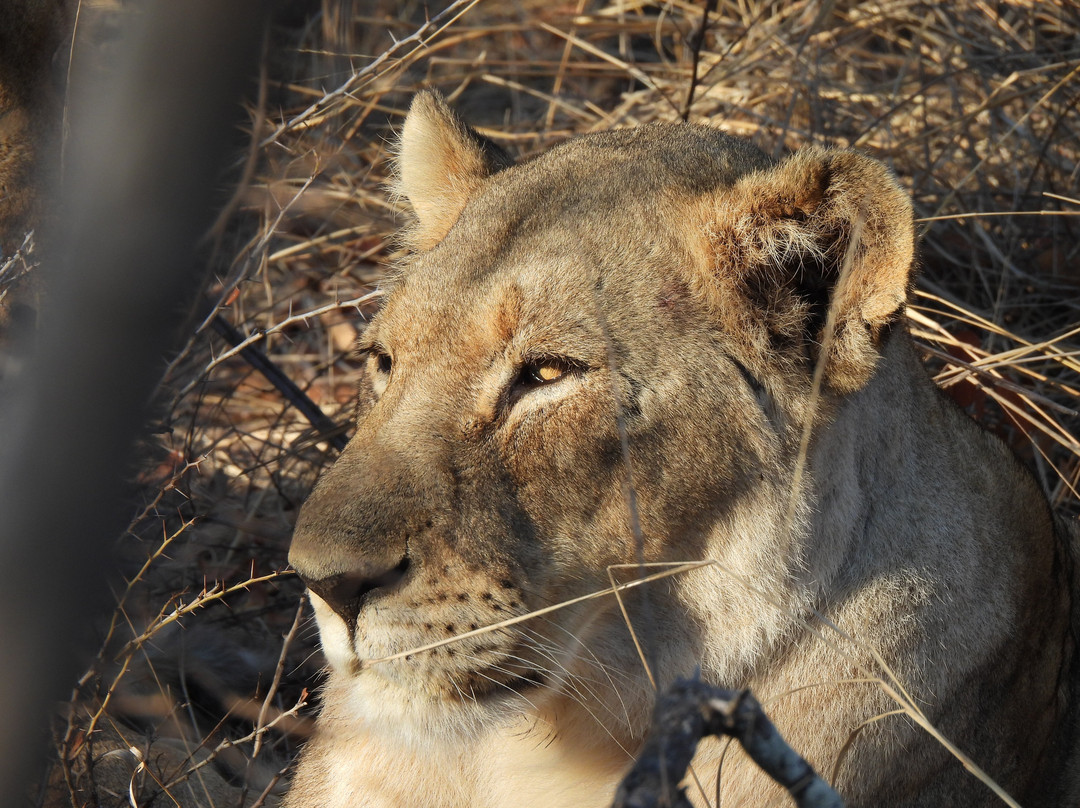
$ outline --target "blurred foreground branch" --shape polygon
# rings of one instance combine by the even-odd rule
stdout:
[[[98,606],[105,603],[109,549],[130,518],[124,483],[148,399],[164,366],[164,357],[202,281],[192,273],[199,236],[211,222],[220,177],[233,147],[241,97],[254,70],[257,46],[269,4],[195,0],[185,3],[149,4],[124,42],[115,76],[73,97],[61,229],[43,264],[55,292],[43,309],[36,353],[16,378],[5,378],[0,400],[0,564],[8,580],[0,595],[6,659],[18,662],[0,667],[0,803],[16,805],[25,787],[32,755],[43,739],[30,728],[41,726],[47,702],[67,692]]]

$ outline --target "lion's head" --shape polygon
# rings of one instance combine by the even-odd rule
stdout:
[[[564,723],[597,724],[628,749],[646,727],[653,690],[616,598],[592,599],[489,631],[484,628],[603,590],[612,566],[713,559],[784,601],[805,603],[829,559],[808,558],[801,543],[803,511],[790,508],[792,475],[820,361],[822,373],[818,419],[868,380],[908,292],[912,247],[911,205],[883,165],[854,153],[810,149],[777,163],[747,143],[698,125],[662,125],[584,136],[518,164],[468,127],[434,93],[417,96],[404,128],[399,163],[400,189],[417,214],[407,238],[415,250],[385,286],[384,305],[360,338],[369,372],[360,392],[356,435],[307,500],[297,526],[289,560],[309,585],[333,676],[369,714],[384,717],[403,732],[476,728],[525,711]],[[701,668],[731,683],[788,629],[786,619],[739,586],[717,587],[715,578],[683,574],[622,595],[646,660],[662,680]]]

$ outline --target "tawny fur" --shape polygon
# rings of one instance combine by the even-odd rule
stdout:
[[[1037,484],[1005,448],[939,394],[921,367],[902,323],[914,248],[909,200],[883,165],[856,153],[810,149],[776,163],[749,145],[702,126],[657,126],[584,136],[515,166],[470,130],[433,94],[420,95],[405,126],[400,161],[401,191],[418,213],[409,238],[418,248],[389,285],[384,305],[363,336],[370,366],[354,438],[302,509],[290,560],[316,592],[313,601],[331,669],[317,735],[304,752],[287,803],[291,807],[605,806],[648,728],[654,693],[614,597],[608,596],[485,633],[475,630],[607,587],[609,565],[711,559],[717,563],[626,594],[629,616],[660,685],[695,671],[718,685],[753,688],[787,738],[856,806],[993,805],[997,800],[934,739],[903,715],[880,716],[898,707],[866,673],[885,677],[869,648],[876,652],[934,725],[1025,806],[1072,804],[1080,797],[1077,783],[1072,550]],[[724,805],[765,805],[780,793],[741,753],[730,752],[718,777]],[[716,792],[720,746],[704,744],[694,764],[706,793]],[[795,478],[805,429],[813,428],[803,474]],[[432,650],[394,655],[464,634]],[[823,627],[821,614],[857,642]]]

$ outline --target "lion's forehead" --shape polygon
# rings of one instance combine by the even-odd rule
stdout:
[[[390,349],[419,356],[454,355],[459,363],[469,354],[479,359],[492,353],[510,350],[557,348],[590,354],[578,357],[587,361],[603,340],[604,328],[598,316],[599,299],[596,289],[610,272],[595,259],[571,251],[531,250],[525,247],[495,266],[478,266],[466,259],[451,261],[434,256],[412,268],[387,297],[371,328]]]

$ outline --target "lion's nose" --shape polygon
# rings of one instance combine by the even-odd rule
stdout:
[[[364,565],[348,572],[313,579],[304,574],[303,570],[298,570],[299,575],[309,589],[321,599],[350,626],[354,625],[365,598],[373,591],[392,587],[405,577],[410,563],[406,556],[392,568],[379,569],[373,565]]]

